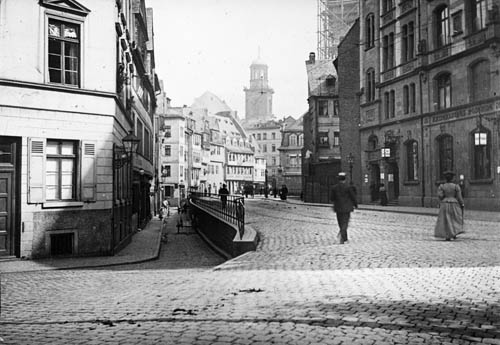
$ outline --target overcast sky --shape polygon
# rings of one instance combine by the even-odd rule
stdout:
[[[250,64],[257,58],[259,46],[261,51],[261,58],[269,67],[269,83],[275,92],[273,98],[273,114],[279,118],[285,116],[300,117],[307,109],[307,78],[305,65],[309,52],[316,51],[316,0],[146,0],[147,7],[154,8],[155,53],[157,74],[164,83],[164,88],[173,106],[191,105],[194,99],[207,91],[211,91],[227,103],[231,109],[236,110],[242,119],[245,115],[245,96],[243,88],[249,86]]]

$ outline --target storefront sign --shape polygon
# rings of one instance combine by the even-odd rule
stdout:
[[[484,115],[491,112],[500,110],[500,101],[492,102],[476,106],[464,108],[449,112],[445,113],[438,114],[424,120],[425,124],[433,124],[441,122],[455,120],[463,118],[475,116],[480,114]]]

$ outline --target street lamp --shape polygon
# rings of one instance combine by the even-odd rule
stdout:
[[[348,157],[347,155],[347,161],[349,165],[350,173],[350,184],[353,184],[352,179],[352,174],[354,159],[354,157],[352,153],[349,153]]]
[[[115,169],[119,169],[126,163],[132,160],[133,153],[137,151],[138,146],[140,139],[133,134],[131,130],[122,140],[123,147],[118,147],[117,151],[122,153],[115,158]]]

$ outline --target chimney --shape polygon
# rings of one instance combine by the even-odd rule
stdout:
[[[315,63],[315,54],[314,52],[310,52],[309,55],[309,59],[308,63]]]

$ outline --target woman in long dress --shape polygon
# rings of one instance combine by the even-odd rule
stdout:
[[[440,238],[445,238],[448,242],[451,238],[455,239],[457,235],[463,232],[463,215],[464,201],[462,195],[460,186],[452,182],[455,173],[447,170],[444,174],[446,181],[444,184],[439,185],[438,190],[438,196],[440,200],[440,208],[436,225],[435,224],[434,236]]]

